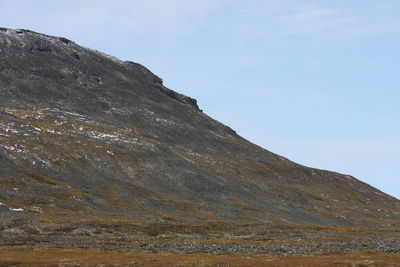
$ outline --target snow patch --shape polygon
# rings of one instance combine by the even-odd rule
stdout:
[[[8,208],[12,211],[21,212],[25,210],[22,208]]]

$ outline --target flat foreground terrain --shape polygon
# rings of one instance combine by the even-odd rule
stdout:
[[[40,229],[34,231],[33,225],[29,228],[25,224],[0,231],[0,266],[133,266],[297,266],[400,266],[400,232],[397,226],[376,228],[372,227],[336,227],[312,225],[270,224],[247,224],[211,223],[192,225],[161,223],[146,224],[118,221],[113,223],[97,222],[80,222],[65,224],[47,223],[42,225]]]
[[[6,249],[0,250],[0,266],[352,266],[400,266],[400,254],[366,253],[324,253],[305,256],[270,256],[253,254],[243,255],[205,255],[182,253],[184,254],[160,253],[139,253],[86,250],[55,248],[54,249],[34,250],[12,250]]]

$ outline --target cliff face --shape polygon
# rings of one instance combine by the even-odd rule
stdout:
[[[164,87],[161,79],[140,64],[124,61],[78,45],[64,38],[53,37],[28,31],[0,28],[0,214],[3,218],[49,218],[75,216],[90,218],[120,216],[145,220],[171,220],[191,222],[210,221],[315,223],[328,225],[389,224],[400,220],[400,201],[352,177],[332,172],[304,167],[263,149],[238,136],[233,130],[209,117],[199,109],[195,100]]]

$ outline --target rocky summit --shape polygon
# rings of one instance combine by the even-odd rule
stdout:
[[[257,223],[298,224],[333,226],[372,226],[395,225],[400,219],[400,201],[348,175],[302,166],[247,141],[230,128],[206,115],[198,106],[196,100],[165,87],[162,80],[140,64],[119,59],[79,45],[65,38],[54,37],[29,31],[0,28],[0,231],[3,235],[12,234],[46,233],[51,227],[75,234],[86,233],[93,235],[117,219],[143,225],[153,223],[196,225],[200,223],[245,224]],[[85,226],[73,227],[84,222]]]

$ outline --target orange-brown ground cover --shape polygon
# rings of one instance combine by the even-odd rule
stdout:
[[[6,249],[0,250],[0,266],[64,266],[283,266],[287,267],[296,266],[310,267],[329,266],[347,266],[351,267],[384,266],[400,266],[400,254],[358,253],[349,254],[341,253],[316,254],[305,256],[296,256],[288,257],[261,255],[232,255],[226,256],[220,255],[216,256],[204,255],[160,253],[161,254],[147,253],[138,253],[107,251],[86,250],[55,248],[54,249],[38,250],[23,250],[25,249],[14,250]]]

